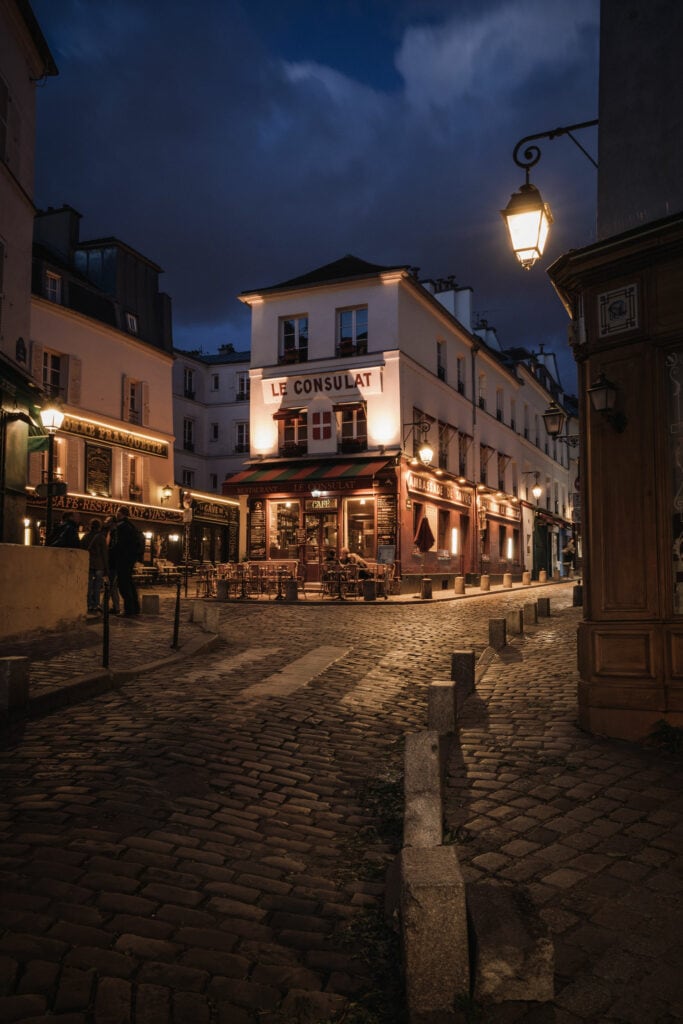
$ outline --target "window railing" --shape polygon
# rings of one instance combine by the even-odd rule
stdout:
[[[502,422],[503,418],[503,410],[501,409],[497,409],[496,412],[496,417],[499,422]]]
[[[367,342],[354,342],[350,340],[345,340],[337,344],[336,351],[336,356],[342,358],[353,355],[362,355],[367,354]]]
[[[284,351],[278,358],[278,364],[289,364],[307,361],[307,348],[294,348]]]
[[[249,444],[243,442],[241,443],[235,443],[234,450],[235,454],[241,454],[249,452]]]
[[[191,400],[194,400],[196,392],[193,390],[188,389],[190,388],[185,388],[184,391],[184,397]]]
[[[307,454],[307,444],[304,442],[286,442],[281,444],[279,449],[281,455],[292,457]]]
[[[236,395],[236,401],[247,401],[249,398],[249,393],[245,391],[239,391]]]
[[[446,368],[440,364],[437,368],[437,375],[440,380],[445,381],[446,379]]]
[[[480,409],[485,410],[486,408],[486,398],[483,396],[479,396],[478,403]]]
[[[457,383],[457,391],[462,395],[464,395],[465,391],[465,384],[463,380],[458,380]]]
[[[343,453],[349,453],[367,450],[367,437],[361,436],[354,438],[342,438],[339,444],[339,450]]]
[[[193,441],[189,440],[184,440],[183,445],[184,450],[192,452],[196,449]]]

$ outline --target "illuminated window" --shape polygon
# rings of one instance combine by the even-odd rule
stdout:
[[[367,306],[339,310],[337,314],[337,343],[339,355],[356,354],[362,354],[367,353],[368,339],[368,311]]]
[[[306,361],[308,357],[308,317],[304,316],[281,318],[280,323],[279,356],[280,362],[299,362]]]

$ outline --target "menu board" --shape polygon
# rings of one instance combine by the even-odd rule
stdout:
[[[265,502],[261,500],[255,500],[251,503],[249,521],[249,556],[253,559],[266,559],[266,525]]]
[[[396,539],[397,517],[397,499],[395,495],[379,495],[377,499],[377,532],[379,544],[390,544],[395,543]]]

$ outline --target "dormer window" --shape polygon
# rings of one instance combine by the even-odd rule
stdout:
[[[136,314],[130,312],[126,312],[125,316],[126,322],[126,328],[129,333],[136,335],[138,334],[138,318]]]
[[[47,270],[45,278],[45,296],[47,300],[56,304],[61,304],[62,294],[62,277],[59,275]]]

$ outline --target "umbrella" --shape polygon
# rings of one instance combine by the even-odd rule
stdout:
[[[426,516],[423,515],[414,538],[414,543],[422,553],[429,551],[434,545],[435,539]]]

